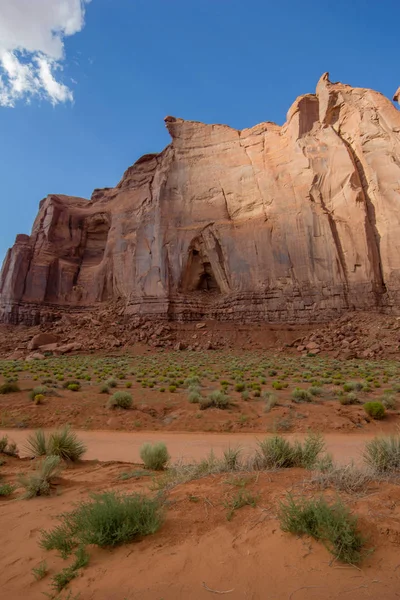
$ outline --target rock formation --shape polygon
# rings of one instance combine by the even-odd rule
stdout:
[[[95,190],[90,200],[53,194],[43,199],[30,236],[18,235],[3,264],[0,280],[0,319],[7,323],[37,324],[56,318],[67,310],[94,310],[115,300],[124,302],[125,315],[142,315],[164,319],[189,320],[208,318],[225,320],[306,322],[327,320],[352,309],[395,311],[400,308],[400,111],[378,92],[330,82],[326,73],[318,82],[316,94],[301,95],[293,104],[282,127],[268,121],[241,132],[224,125],[210,125],[169,117],[164,120],[173,141],[163,152],[144,156],[128,169],[117,187]]]

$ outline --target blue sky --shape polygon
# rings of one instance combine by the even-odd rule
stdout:
[[[29,233],[41,199],[51,192],[88,197],[94,188],[115,185],[127,167],[143,154],[162,150],[170,141],[162,119],[167,115],[213,123],[226,123],[236,128],[243,128],[268,120],[283,123],[288,109],[298,95],[313,91],[321,74],[329,70],[332,80],[377,89],[391,98],[400,83],[399,52],[400,3],[396,1],[348,0],[323,1],[210,0],[93,0],[86,7],[85,27],[65,39],[65,54],[61,81],[73,90],[74,100],[55,104],[35,96],[28,105],[22,97],[13,108],[0,106],[1,153],[0,158],[1,199],[0,242],[0,261],[18,233]],[[79,0],[60,0],[76,5]],[[1,0],[5,3],[18,0]]]

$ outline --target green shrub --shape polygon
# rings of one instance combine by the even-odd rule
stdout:
[[[235,384],[235,391],[240,392],[241,392],[245,391],[246,387],[245,383],[241,382]]]
[[[153,445],[148,443],[147,443],[142,446],[140,450],[140,456],[143,461],[145,469],[156,470],[156,471],[163,470],[168,462],[170,458],[166,445],[162,441]]]
[[[308,391],[313,396],[314,396],[318,397],[323,395],[323,390],[321,387],[317,386],[311,386]]]
[[[346,394],[339,397],[339,401],[341,405],[354,405],[359,403],[359,401],[357,396],[354,392],[350,392]]]
[[[273,469],[297,467],[301,467],[309,469],[314,467],[324,449],[325,444],[322,436],[318,434],[308,434],[303,443],[296,441],[292,444],[287,440],[281,436],[277,435],[270,437],[258,442],[258,447],[255,454],[254,461],[254,466],[257,470],[266,469]]]
[[[48,387],[44,386],[37,386],[31,390],[29,394],[29,399],[34,400],[36,396],[40,395],[41,396],[49,396],[53,393],[52,392]]]
[[[289,493],[285,503],[281,502],[279,514],[280,525],[283,531],[299,535],[309,535],[315,539],[323,542],[331,553],[339,560],[346,563],[353,564],[360,562],[362,555],[361,551],[364,541],[357,528],[357,518],[351,515],[350,511],[339,499],[330,506],[323,497],[315,499],[300,498],[296,501]]]
[[[128,389],[132,388],[132,382],[128,381],[130,382],[126,382],[125,387]]]
[[[101,384],[99,392],[102,394],[108,394],[109,392],[109,386],[106,384]]]
[[[34,398],[34,403],[35,405],[39,405],[43,404],[45,397],[43,394],[37,394]]]
[[[118,382],[114,379],[112,378],[106,381],[106,385],[111,388],[113,388],[117,387]]]
[[[228,449],[224,450],[223,454],[222,465],[226,471],[233,471],[241,469],[241,463],[240,458],[241,454],[241,450],[239,447],[231,448],[229,447]]]
[[[73,391],[79,391],[81,387],[81,384],[79,380],[68,380],[63,383],[63,388]]]
[[[276,390],[280,390],[285,389],[288,387],[288,383],[287,382],[275,381],[272,383],[272,387]]]
[[[212,406],[219,409],[224,409],[228,407],[230,403],[229,401],[229,397],[219,390],[214,390],[214,391],[210,393],[207,399],[210,404],[206,407]]]
[[[4,454],[10,456],[18,456],[18,451],[17,446],[15,442],[9,442],[8,437],[7,435],[0,438],[0,454]]]
[[[17,487],[10,484],[0,484],[0,497],[5,497],[9,496],[13,493],[16,488]]]
[[[43,579],[48,573],[48,567],[46,561],[42,561],[38,566],[38,567],[32,569],[32,573],[36,581],[39,581]]]
[[[385,393],[381,400],[382,403],[385,408],[385,409],[392,410],[396,410],[398,405],[398,402],[394,395],[389,393]]]
[[[331,464],[326,470],[315,472],[312,479],[312,483],[321,489],[325,489],[329,487],[333,487],[338,491],[342,491],[351,494],[356,494],[365,491],[371,482],[371,477],[370,473],[360,469],[352,462],[350,464],[344,465],[337,465]]]
[[[380,420],[380,419],[384,418],[385,414],[385,408],[381,402],[377,402],[371,401],[373,402],[368,402],[363,405],[363,407],[365,411],[368,415],[374,419]]]
[[[393,435],[391,436],[385,436],[377,437],[366,443],[363,455],[365,463],[375,472],[379,474],[396,474],[400,472],[400,435]]]
[[[71,431],[69,426],[64,426],[64,427],[50,434],[47,444],[47,455],[59,456],[62,459],[68,461],[75,462],[81,459],[81,458],[86,451],[86,445],[78,439],[75,433]]]
[[[191,391],[188,396],[189,403],[200,403],[202,397],[200,393],[196,391]]]
[[[38,496],[49,495],[51,490],[51,479],[60,474],[60,458],[57,456],[48,456],[42,460],[42,461],[33,473],[28,475],[22,474],[19,478],[19,482],[25,489],[24,499],[29,499]]]
[[[276,395],[272,392],[266,391],[262,391],[262,396],[265,400],[265,404],[264,411],[267,413],[271,411],[278,403],[278,400]]]
[[[77,546],[95,545],[101,547],[112,547],[125,543],[129,543],[140,537],[151,534],[158,530],[162,522],[162,509],[158,499],[151,499],[139,494],[131,495],[119,494],[115,492],[106,492],[93,495],[91,500],[80,503],[74,511],[59,516],[61,523],[52,530],[43,533],[40,545],[47,550],[58,550],[63,557],[68,557]]]
[[[46,436],[43,430],[39,429],[28,436],[25,446],[25,449],[30,456],[39,457],[47,455],[47,443]]]
[[[257,504],[258,497],[254,496],[250,491],[246,490],[239,490],[235,495],[228,500],[223,502],[224,507],[227,509],[227,513],[226,517],[228,521],[231,521],[235,511],[247,505],[255,508]]]
[[[174,393],[176,391],[177,387],[176,385],[172,384],[168,387],[169,392]]]
[[[184,386],[187,388],[192,387],[192,386],[199,387],[201,382],[200,378],[197,376],[190,376],[192,377],[188,377],[184,382]]]
[[[363,383],[359,382],[346,382],[343,386],[344,391],[346,392],[357,391],[361,391],[363,388]]]
[[[17,383],[11,382],[7,382],[1,385],[0,386],[0,394],[2,395],[19,392],[21,390],[20,389]]]
[[[133,406],[133,400],[131,394],[123,391],[119,391],[114,393],[108,401],[107,403],[107,407],[112,409],[116,408],[129,409]]]
[[[293,401],[299,403],[308,402],[312,402],[313,398],[309,391],[303,389],[297,388],[296,388],[292,391],[291,396]]]
[[[241,398],[245,401],[248,401],[250,396],[249,392],[248,390],[244,390],[241,394]]]

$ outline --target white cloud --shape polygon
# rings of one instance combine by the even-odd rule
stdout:
[[[81,31],[84,25],[85,5],[91,0],[0,0],[0,106],[14,107],[18,100],[30,101],[35,96],[49,100],[53,105],[73,100],[73,93],[66,85],[56,79],[56,75],[62,68],[62,63],[65,58],[64,47],[64,38]]]

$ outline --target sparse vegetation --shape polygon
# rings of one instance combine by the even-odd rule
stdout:
[[[81,459],[87,450],[85,445],[70,428],[69,426],[66,426],[50,434],[47,443],[47,455],[57,456],[66,461],[75,462]]]
[[[48,452],[47,451],[47,441],[46,436],[43,430],[39,429],[28,436],[27,441],[25,445],[25,449],[31,456],[36,457],[46,456]]]
[[[91,500],[80,503],[74,511],[59,516],[61,523],[51,531],[42,533],[41,546],[47,550],[58,550],[63,557],[68,557],[74,549],[80,546],[95,545],[101,547],[111,547],[130,542],[138,538],[154,533],[160,526],[163,519],[162,508],[159,501],[139,494],[130,495],[118,494],[113,492],[92,495]]]
[[[374,419],[379,420],[385,417],[385,408],[381,402],[368,402],[363,405],[365,411],[368,415]]]
[[[20,485],[26,490],[23,498],[28,499],[38,496],[49,495],[51,491],[51,480],[59,474],[61,469],[60,466],[60,458],[57,456],[46,456],[41,462],[33,473],[25,475],[20,475],[19,480]]]
[[[358,468],[352,461],[349,465],[332,465],[327,469],[319,470],[314,473],[311,482],[321,489],[325,489],[331,487],[337,490],[350,494],[359,494],[365,492],[372,480],[370,473],[365,470]]]
[[[48,567],[46,561],[42,561],[38,566],[32,569],[32,573],[36,581],[39,581],[43,579],[48,573]]]
[[[254,508],[257,506],[258,497],[246,490],[240,490],[228,500],[222,503],[227,510],[226,518],[230,522],[236,510],[248,505]]]
[[[7,382],[1,385],[0,386],[0,395],[4,395],[19,392],[20,390],[19,386],[17,383],[13,382]]]
[[[400,435],[392,435],[390,436],[385,436],[377,437],[366,443],[363,456],[365,462],[375,473],[380,474],[389,475],[400,474]]]
[[[143,461],[145,468],[152,470],[159,471],[164,469],[170,458],[166,445],[162,441],[153,445],[148,443],[143,445],[140,450],[140,456]]]
[[[132,394],[122,391],[118,391],[113,394],[107,403],[107,408],[115,409],[116,408],[121,408],[126,410],[131,408],[133,404]]]
[[[357,519],[351,514],[349,510],[339,499],[333,504],[329,505],[323,497],[317,498],[295,498],[289,494],[285,502],[281,502],[279,516],[280,524],[283,531],[299,535],[309,535],[315,539],[323,542],[331,553],[339,560],[346,563],[357,564],[362,559],[362,549],[364,541],[357,528]]]
[[[16,486],[9,484],[5,483],[7,484],[0,484],[0,497],[7,497],[11,495],[12,495],[16,488]]]
[[[322,436],[315,434],[309,434],[305,439],[303,444],[297,441],[292,444],[284,438],[277,435],[270,437],[258,442],[258,447],[255,454],[253,466],[256,470],[267,469],[275,469],[295,467],[303,467],[309,469],[314,467],[324,449],[325,444]]]

